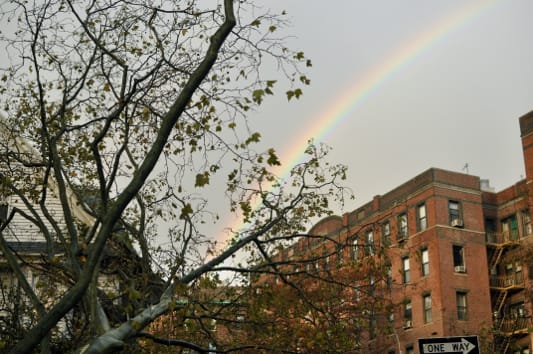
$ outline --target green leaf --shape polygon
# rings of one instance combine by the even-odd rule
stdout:
[[[268,150],[268,156],[269,156],[267,160],[268,165],[272,166],[277,165],[275,166],[280,166],[281,164],[276,154],[274,148],[273,150],[272,148]]]
[[[259,104],[261,104],[261,103],[263,99],[263,95],[264,97],[265,91],[262,89],[257,89],[252,92],[252,95],[253,101]]]
[[[288,100],[289,100],[290,102],[291,98],[295,97],[297,100],[303,93],[303,92],[299,87],[298,89],[292,90],[290,90],[286,92]]]
[[[245,202],[243,201],[241,202],[240,203],[240,207],[244,217],[246,218],[244,219],[248,219],[252,211],[252,208],[249,202]]]
[[[202,174],[197,174],[196,176],[195,183],[195,187],[202,187],[208,184],[209,184],[209,174],[207,171]]]
[[[182,209],[181,212],[180,219],[187,219],[189,215],[191,215],[193,212],[192,206],[190,204],[186,204]]]
[[[310,84],[310,80],[304,75],[300,76],[300,81],[306,85],[309,85]]]
[[[256,143],[260,141],[261,134],[257,132],[255,132],[247,139],[246,140],[246,145],[248,145],[253,142],[257,142]]]
[[[294,95],[294,91],[289,90],[289,91],[286,92],[286,94],[289,102],[291,99]]]

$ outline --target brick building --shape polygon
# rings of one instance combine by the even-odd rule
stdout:
[[[390,266],[389,277],[392,284],[389,289],[394,312],[386,315],[393,330],[382,334],[381,343],[389,343],[385,353],[418,353],[417,338],[477,335],[485,342],[488,352],[530,354],[533,347],[532,324],[531,284],[533,277],[533,263],[530,242],[532,231],[530,214],[533,207],[533,111],[520,118],[520,125],[526,173],[526,178],[499,192],[492,191],[487,181],[471,175],[431,168],[385,194],[376,196],[370,202],[342,216],[329,217],[319,222],[310,230],[310,234],[327,235],[329,240],[338,240],[347,246],[343,253],[331,254],[338,259],[367,257],[369,248],[382,247]],[[319,248],[330,249],[326,242],[311,245],[308,240],[301,240],[290,249],[283,251],[279,256],[287,259],[303,252],[315,252]]]

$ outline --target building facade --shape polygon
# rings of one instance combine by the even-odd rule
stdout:
[[[385,194],[375,196],[372,201],[342,216],[329,217],[319,222],[310,230],[311,234],[326,236],[321,244],[304,239],[280,253],[279,258],[289,259],[302,252],[320,253],[319,248],[331,249],[330,240],[337,240],[337,244],[347,245],[339,252],[327,252],[327,262],[353,260],[375,255],[380,248],[389,266],[388,277],[391,312],[382,316],[388,320],[391,331],[366,337],[368,343],[378,339],[386,345],[385,353],[418,353],[417,342],[419,338],[478,335],[486,352],[521,354],[530,354],[533,347],[531,289],[533,274],[531,211],[533,207],[533,111],[519,118],[526,174],[526,178],[499,192],[492,190],[486,180],[467,174],[431,168]]]

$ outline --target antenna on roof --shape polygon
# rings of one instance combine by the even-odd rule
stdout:
[[[469,164],[467,163],[466,162],[462,170],[465,171],[466,174],[469,174]]]

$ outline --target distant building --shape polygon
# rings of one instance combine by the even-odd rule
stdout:
[[[387,260],[390,264],[390,297],[395,310],[388,316],[392,330],[386,333],[368,336],[368,341],[379,340],[383,343],[389,343],[385,353],[418,353],[417,342],[419,338],[473,335],[484,337],[495,353],[530,354],[533,348],[532,296],[533,268],[533,255],[531,215],[533,208],[533,111],[520,118],[521,137],[527,178],[499,192],[492,190],[487,181],[471,175],[431,168],[355,210],[341,216],[329,217],[319,222],[309,232],[313,234],[323,235],[351,246],[332,256],[341,262],[351,255],[351,259],[372,256],[371,248],[384,246]],[[326,240],[319,244],[304,239],[280,253],[279,258],[290,259],[303,250],[317,254],[317,248],[331,249]]]

